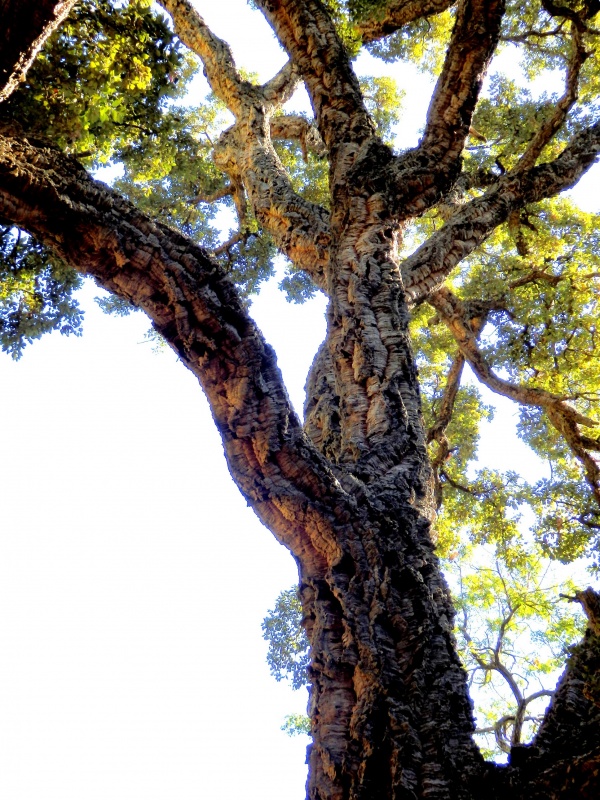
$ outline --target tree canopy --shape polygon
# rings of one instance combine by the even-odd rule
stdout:
[[[103,308],[121,314],[142,308],[156,333],[198,378],[208,396],[233,478],[262,521],[291,551],[300,567],[300,594],[285,592],[265,624],[272,646],[271,668],[301,686],[308,661],[312,734],[310,797],[426,797],[478,796],[485,784],[498,797],[513,782],[524,796],[593,796],[598,774],[597,620],[594,591],[554,578],[547,564],[585,561],[595,577],[600,566],[600,372],[597,343],[600,270],[598,215],[581,210],[565,193],[594,165],[600,152],[598,3],[589,0],[522,4],[474,0],[256,1],[290,60],[265,84],[237,67],[228,44],[214,34],[189,0],[163,0],[166,18],[147,1],[81,0],[31,64],[26,56],[41,33],[33,25],[13,62],[0,107],[0,344],[14,358],[47,330],[80,334],[83,318],[74,295],[84,273],[114,294]],[[329,298],[327,337],[308,376],[303,422],[290,406],[272,353],[247,313],[252,297],[277,271],[289,302],[301,302],[319,290]],[[538,481],[476,462],[480,425],[494,415],[479,386],[516,403],[519,435],[541,461]],[[357,77],[353,65],[363,51],[391,66],[407,63],[437,79],[417,145],[394,150],[403,126],[403,86],[381,75]],[[508,696],[488,701],[477,728],[510,757],[514,770],[500,774],[481,766],[459,653],[475,684],[507,687]],[[558,671],[587,618],[587,630],[556,693],[540,677]],[[112,190],[92,180],[87,173],[108,164],[120,167]],[[212,91],[194,105],[187,90],[202,70]],[[515,753],[535,735],[526,771]],[[455,601],[454,615],[437,562],[441,557]],[[65,17],[50,2],[47,32]],[[223,213],[236,222],[223,242]],[[302,85],[312,106],[297,106]],[[561,756],[565,739],[579,741]]]

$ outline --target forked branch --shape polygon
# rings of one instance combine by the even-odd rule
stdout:
[[[0,217],[25,230],[54,251],[79,272],[93,276],[99,284],[142,309],[204,388],[223,441],[232,477],[260,518],[313,574],[318,574],[327,557],[335,561],[337,549],[333,507],[351,520],[353,506],[330,473],[327,464],[304,435],[300,423],[290,403],[272,350],[264,341],[239,298],[233,283],[201,247],[172,229],[151,220],[115,192],[91,179],[79,164],[51,148],[36,148],[23,139],[14,139],[0,134]]]
[[[278,248],[299,268],[307,271],[317,286],[324,287],[324,271],[329,260],[329,219],[327,211],[305,200],[296,193],[272,146],[270,133],[273,114],[293,93],[300,79],[296,68],[289,62],[269,81],[262,86],[256,86],[243,79],[237,69],[229,46],[213,34],[189,0],[164,0],[161,4],[172,15],[176,31],[184,43],[201,58],[212,89],[236,117],[236,123],[222,134],[215,148],[215,163],[229,178],[235,190],[234,195],[242,236],[247,215],[244,205],[247,199],[257,220],[273,238]]]
[[[517,210],[530,203],[551,197],[574,185],[585,172],[597,161],[600,154],[600,122],[575,134],[571,142],[555,160],[532,168],[522,174],[508,174],[498,177],[497,182],[485,194],[472,200],[459,211],[436,233],[402,263],[401,267],[404,284],[409,298],[413,303],[418,302],[439,287],[457,264],[473,252],[498,226],[506,221],[512,211]]]
[[[492,391],[515,401],[521,404],[541,408],[546,414],[553,427],[561,434],[577,460],[582,464],[587,482],[598,505],[600,505],[600,467],[597,460],[590,454],[590,448],[586,446],[588,437],[581,433],[580,427],[596,427],[599,423],[584,416],[566,402],[564,398],[542,389],[517,384],[503,379],[494,373],[477,344],[477,336],[470,324],[462,302],[448,288],[443,288],[429,296],[428,300],[454,336],[460,351],[468,362],[477,378]],[[592,439],[596,450],[598,442]]]
[[[351,66],[347,53],[336,31],[333,21],[322,4],[313,0],[309,0],[299,3],[294,0],[257,0],[257,4],[273,28],[277,36],[299,70],[306,84],[315,112],[319,130],[325,144],[330,152],[341,142],[361,143],[373,136],[374,126],[364,104],[358,81]]]

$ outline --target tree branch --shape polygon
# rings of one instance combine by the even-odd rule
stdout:
[[[261,112],[256,110],[251,119],[242,120],[223,133],[215,147],[214,159],[217,166],[229,176],[233,185],[244,185],[253,211],[260,224],[270,233],[279,249],[299,268],[305,270],[320,289],[326,290],[325,272],[330,258],[329,246],[331,239],[329,227],[329,213],[321,207],[302,198],[294,192],[290,181],[272,145],[267,127],[268,119],[260,119]]]
[[[273,238],[276,244],[297,267],[306,270],[318,287],[325,288],[324,271],[329,261],[329,216],[326,210],[303,199],[296,193],[273,148],[270,137],[270,121],[274,111],[291,96],[299,80],[296,69],[288,62],[272,79],[262,86],[255,86],[241,78],[236,68],[229,46],[212,33],[202,18],[188,0],[163,0],[162,5],[172,15],[176,31],[184,43],[200,57],[213,90],[236,117],[236,123],[222,134],[215,148],[215,164],[228,175],[234,188],[243,184],[253,212],[258,221]],[[233,194],[242,228],[245,223],[245,198],[239,190]]]
[[[184,44],[201,58],[204,65],[206,77],[212,89],[236,116],[242,111],[242,95],[252,87],[250,83],[243,80],[238,71],[229,45],[212,33],[200,15],[189,0],[159,0],[160,4],[172,16],[175,33]]]
[[[476,334],[469,325],[468,316],[461,301],[445,287],[429,296],[428,301],[434,307],[453,335],[461,352],[471,367],[477,378],[492,391],[524,405],[534,406],[543,409],[552,425],[563,437],[577,460],[582,464],[587,482],[592,490],[596,502],[600,505],[600,467],[585,446],[585,438],[579,430],[579,426],[597,426],[596,422],[582,415],[565,402],[564,398],[542,389],[520,385],[501,379],[494,373],[478,347]]]
[[[28,70],[47,39],[68,15],[77,0],[4,0],[0,4],[0,15],[2,22],[0,29],[0,103],[7,99],[25,77]]]
[[[81,273],[93,276],[99,284],[143,309],[188,368],[196,375],[207,396],[222,439],[232,477],[260,518],[311,572],[318,575],[327,557],[335,560],[337,550],[335,526],[341,524],[339,513],[350,521],[354,508],[306,437],[288,399],[274,355],[242,305],[230,280],[204,250],[172,229],[152,221],[107,187],[92,180],[78,163],[52,148],[34,148],[23,137],[19,140],[0,135],[0,217],[28,231]]]
[[[578,96],[578,83],[581,69],[588,56],[584,47],[582,31],[573,23],[572,28],[571,53],[568,61],[564,94],[554,106],[554,110],[547,120],[542,124],[529,143],[525,152],[511,172],[516,175],[533,167],[544,148],[563,124],[570,110],[577,100]]]
[[[428,444],[434,441],[438,443],[437,452],[431,460],[435,484],[434,490],[436,505],[439,510],[443,500],[443,487],[440,478],[442,474],[441,468],[450,453],[450,445],[446,436],[446,430],[451,420],[457,395],[459,390],[465,362],[464,356],[459,352],[453,360],[446,379],[446,384],[438,412],[434,424],[428,429],[426,439]]]
[[[383,10],[378,8],[372,17],[358,22],[357,27],[365,44],[378,40],[393,33],[408,24],[417,20],[441,13],[454,4],[457,0],[396,0],[392,0]]]
[[[233,195],[234,189],[232,185],[228,184],[210,194],[197,194],[191,201],[192,204],[198,204],[202,202],[207,203],[212,203],[229,196]]]
[[[317,156],[322,157],[326,154],[326,149],[317,129],[307,120],[303,117],[298,115],[280,115],[274,116],[270,119],[270,135],[272,140],[276,139],[281,140],[298,141],[301,147],[304,161],[307,161],[309,151],[314,152]]]
[[[297,66],[306,84],[313,105],[320,134],[328,150],[332,152],[340,141],[359,145],[374,135],[374,125],[364,105],[359,85],[344,47],[338,36],[333,22],[323,5],[315,0],[309,0],[299,3],[294,0],[257,0],[257,4],[269,21],[281,43]]]
[[[511,211],[552,196],[574,185],[598,158],[600,153],[600,122],[581,131],[573,137],[572,141],[554,161],[534,167],[522,174],[509,174],[498,177],[496,184],[480,197],[473,199],[452,217],[444,226],[402,263],[401,268],[407,295],[413,303],[424,299],[429,293],[439,287],[457,264],[471,253],[488,237],[495,228],[507,220]]]
[[[500,25],[504,11],[504,0],[460,0],[456,20],[446,58],[429,107],[424,135],[417,147],[397,157],[389,159],[385,169],[385,179],[388,186],[387,202],[400,222],[418,216],[437,202],[445,195],[459,176],[461,165],[461,154],[470,129],[471,118],[478,98],[485,70],[498,42]]]
[[[456,19],[444,65],[436,86],[429,109],[424,134],[417,151],[436,161],[438,171],[449,169],[459,158],[469,131],[471,120],[479,94],[485,71],[498,42],[505,4],[503,0],[459,0]]]

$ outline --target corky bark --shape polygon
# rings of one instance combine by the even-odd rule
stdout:
[[[600,730],[595,703],[586,696],[586,682],[566,675],[541,736],[538,754],[502,768],[484,763],[474,743],[471,703],[452,635],[453,612],[429,531],[436,497],[421,416],[418,380],[408,332],[409,300],[422,299],[514,209],[571,185],[596,158],[600,135],[596,127],[580,133],[555,161],[498,179],[483,196],[470,202],[403,265],[397,256],[403,223],[443,199],[461,172],[461,157],[484,71],[498,41],[504,4],[495,0],[462,0],[420,145],[397,156],[377,138],[349,60],[325,7],[317,0],[258,0],[291,60],[270,82],[258,87],[241,78],[227,44],[214,35],[188,0],[163,0],[180,38],[201,57],[210,85],[236,117],[216,146],[215,161],[231,180],[227,189],[236,200],[242,226],[249,208],[297,268],[304,269],[329,297],[327,336],[309,376],[305,426],[290,406],[273,353],[248,315],[229,278],[200,246],[142,214],[112,190],[92,180],[79,164],[50,147],[38,146],[0,129],[0,218],[29,231],[82,273],[143,309],[205,390],[223,442],[231,474],[251,507],[298,561],[305,627],[311,644],[311,715],[313,730],[308,788],[310,800],[462,799],[546,796],[571,797],[574,786],[586,797],[596,786]],[[277,137],[289,137],[327,154],[330,167],[330,210],[326,210],[296,195],[271,143]],[[393,2],[363,37],[372,40],[409,21],[445,9],[450,3]],[[318,133],[299,119],[273,116],[302,79],[313,102]],[[473,358],[467,337],[457,337],[459,352],[437,429],[428,434],[441,442],[464,361]],[[558,755],[565,730],[570,742],[571,772]],[[577,743],[577,724],[586,732],[583,744]],[[558,793],[541,795],[555,779]]]
[[[27,71],[48,37],[65,19],[77,0],[22,0],[18,2],[11,0],[0,0],[0,102],[6,99],[24,78]]]

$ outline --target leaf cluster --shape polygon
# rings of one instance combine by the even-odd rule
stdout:
[[[296,586],[280,593],[276,599],[274,608],[269,611],[262,624],[263,637],[269,644],[267,656],[267,662],[272,675],[279,681],[286,679],[291,683],[293,689],[298,689],[307,684],[307,669],[309,664],[308,641],[305,633],[301,625],[302,617],[302,610]]]
[[[57,330],[66,335],[81,335],[82,312],[72,294],[81,286],[81,279],[75,271],[26,234],[9,226],[0,230],[0,347],[14,359],[19,360],[25,346],[46,333]]]

